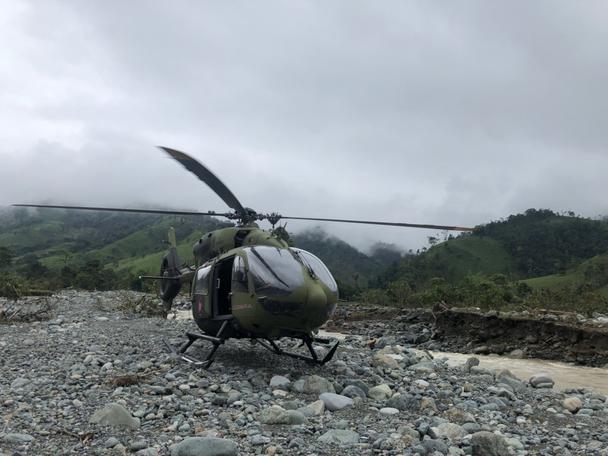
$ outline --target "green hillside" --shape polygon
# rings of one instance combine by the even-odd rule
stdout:
[[[139,287],[136,277],[141,274],[156,274],[167,248],[165,241],[169,227],[175,227],[180,258],[186,263],[193,264],[192,247],[204,232],[231,225],[211,217],[186,217],[97,212],[74,212],[58,210],[39,210],[13,209],[0,212],[0,248],[9,249],[13,256],[9,266],[5,271],[20,276],[40,288],[53,288],[65,286],[92,288]],[[390,264],[402,257],[390,246],[376,249],[374,255],[366,255],[346,243],[319,230],[313,230],[298,234],[293,239],[296,245],[314,253],[323,260],[334,274],[341,288],[343,296],[351,296],[363,288]]]
[[[395,301],[405,304],[432,304],[440,301],[457,305],[470,305],[483,307],[532,306],[587,308],[587,302],[593,302],[592,309],[608,311],[608,237],[608,221],[576,217],[572,213],[558,214],[551,211],[530,209],[524,213],[510,216],[506,219],[479,226],[470,234],[463,234],[440,243],[417,255],[407,257],[381,277],[377,290],[370,295],[376,300]]]
[[[604,296],[608,297],[608,254],[595,256],[582,262],[563,274],[554,274],[527,279],[522,281],[528,285],[534,290],[545,289],[554,291],[571,287],[585,287],[592,290],[596,290]]]
[[[608,310],[608,222],[555,213],[550,210],[531,210],[479,226],[472,232],[449,238],[442,242],[429,238],[433,245],[416,254],[402,254],[394,246],[376,245],[370,254],[364,254],[347,243],[316,229],[292,235],[294,244],[319,256],[328,266],[338,281],[343,297],[358,297],[364,300],[405,305],[432,305],[437,302],[495,308],[510,306],[551,306]],[[90,288],[142,287],[136,276],[142,273],[155,274],[166,249],[165,238],[170,225],[176,228],[179,254],[183,261],[191,264],[192,246],[202,233],[231,224],[209,217],[183,217],[116,213],[13,209],[0,211],[0,267],[4,277],[28,283],[30,287],[55,288],[70,286]]]

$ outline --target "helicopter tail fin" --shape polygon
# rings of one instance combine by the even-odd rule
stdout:
[[[181,261],[177,251],[177,245],[175,231],[173,227],[171,227],[168,232],[168,237],[169,249],[163,258],[161,264],[160,275],[162,278],[160,282],[160,296],[165,304],[166,310],[170,309],[173,300],[177,295],[181,289],[180,270]]]
[[[172,249],[177,247],[175,229],[172,227],[170,227],[168,233],[168,242],[170,246]]]

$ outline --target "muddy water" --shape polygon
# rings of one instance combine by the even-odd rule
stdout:
[[[521,380],[528,380],[533,374],[546,373],[554,380],[556,389],[579,388],[590,388],[597,392],[608,395],[608,369],[604,368],[584,367],[566,363],[537,359],[518,359],[495,355],[473,355],[480,360],[480,367],[488,369],[508,369]],[[449,365],[456,366],[462,365],[472,354],[436,352],[431,352],[435,358],[447,358]]]
[[[554,380],[556,389],[581,388],[590,388],[597,392],[608,395],[608,369],[578,366],[571,364],[538,359],[518,359],[495,355],[475,355],[480,361],[480,367],[488,369],[508,369],[521,380],[528,380],[533,374],[546,373]],[[449,366],[460,366],[472,355],[459,353],[431,352],[435,358],[447,358]],[[334,337],[340,340],[344,340],[345,334],[320,331],[319,335],[327,337]],[[176,319],[190,319],[191,311],[176,311]]]

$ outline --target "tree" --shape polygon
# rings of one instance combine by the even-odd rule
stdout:
[[[14,258],[14,254],[11,250],[6,247],[0,246],[0,269],[2,269],[7,268],[11,266]]]

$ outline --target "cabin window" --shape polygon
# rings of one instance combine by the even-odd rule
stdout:
[[[332,275],[328,269],[320,259],[311,253],[301,249],[295,248],[290,248],[299,255],[302,259],[312,270],[317,277],[334,293],[338,293],[338,288],[336,283]]]
[[[212,267],[209,266],[199,268],[196,274],[196,278],[194,294],[198,294],[207,295],[209,290],[209,273]]]
[[[283,295],[291,293],[294,289],[303,285],[304,283],[302,264],[295,259],[291,252],[287,249],[283,249],[267,246],[258,246],[246,248],[249,269],[248,273],[251,275],[256,292],[268,295]]]
[[[234,259],[232,274],[232,288],[233,292],[248,292],[248,286],[247,273],[245,268],[244,259],[237,255]]]

